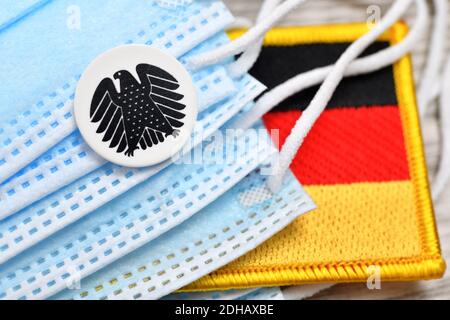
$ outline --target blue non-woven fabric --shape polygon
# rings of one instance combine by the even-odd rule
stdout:
[[[1,120],[7,119],[26,110],[36,103],[46,95],[51,94],[70,79],[80,75],[86,66],[99,54],[135,36],[142,30],[152,31],[150,24],[154,23],[158,25],[155,31],[163,30],[175,22],[177,18],[174,11],[162,8],[152,1],[117,0],[105,1],[62,0],[49,3],[15,24],[11,25],[0,34],[0,59],[2,63],[1,76],[3,80],[0,89],[2,104],[10,107],[3,111]],[[67,24],[70,17],[66,10],[71,6],[79,6],[80,29],[71,29]]]
[[[172,163],[172,159],[155,166],[146,168],[126,168],[109,163],[39,201],[25,209],[7,218],[0,222],[0,262],[2,263],[14,256],[28,247],[49,236],[121,194],[126,192],[132,187],[140,183]],[[249,110],[244,106],[250,102],[264,90],[264,86],[249,76],[245,76],[237,82],[239,94],[229,97],[226,101],[218,103],[202,113],[194,131],[195,138],[186,145],[184,152],[188,151],[220,127],[227,121],[234,117],[239,110]],[[30,257],[29,253],[24,257]]]
[[[6,29],[11,25],[26,17],[50,2],[52,0],[26,0],[16,1],[4,0],[0,0],[0,6],[2,9],[0,12],[0,32],[5,29]]]
[[[206,78],[216,72],[224,73],[224,77],[221,82],[225,81],[223,92],[211,92],[209,87],[204,88],[197,86],[199,91],[199,109],[200,113],[204,109],[221,100],[228,96],[223,94],[230,93],[230,89],[231,83],[224,71],[224,65],[214,65],[212,66],[192,73],[192,80],[196,83],[200,83],[201,80]],[[179,58],[182,64],[186,64],[186,59],[189,57],[202,52],[210,50],[229,41],[228,38],[224,32],[220,32],[202,43]],[[50,154],[44,153],[41,156],[27,166],[23,168],[3,182],[0,181],[0,186],[8,184],[11,181],[18,178],[31,169],[39,167],[39,165],[47,161],[44,159],[53,158],[55,157]],[[71,146],[61,140],[61,146],[69,150]],[[75,135],[81,139],[80,134],[76,133]],[[57,144],[53,148],[59,149]]]
[[[97,155],[83,140],[78,131],[64,139],[13,175],[2,183],[0,181],[0,205],[5,209],[0,214],[0,219],[13,213],[38,200],[44,196],[58,189],[104,164],[105,160]],[[214,65],[190,74],[198,90],[199,112],[224,99],[229,95],[235,92],[235,86],[232,80],[227,76],[224,65]],[[228,38],[223,31],[205,41],[178,59],[184,64],[187,58],[198,53],[210,50],[219,45],[228,42]]]
[[[244,205],[241,200],[242,193],[254,188],[264,188],[266,179],[259,171],[254,171],[225,194],[189,219],[152,241],[83,280],[78,289],[67,289],[51,298],[58,299],[152,299],[159,298],[195,280],[237,257],[233,252],[243,253],[257,246],[262,239],[266,239],[275,232],[301,214],[313,209],[315,205],[292,174],[287,176],[281,189],[277,194],[251,206]],[[230,243],[240,235],[248,240],[236,245]],[[213,258],[208,253],[216,250],[224,254],[212,254]],[[202,261],[191,266],[191,262],[197,260]],[[282,213],[288,209],[292,211],[288,214]],[[268,222],[270,226],[263,226]]]
[[[219,157],[205,153],[201,162],[195,164],[190,161],[191,155],[187,155],[187,161],[167,168],[145,182],[83,219],[43,242],[16,259],[4,264],[0,273],[0,281],[1,295],[19,292],[29,298],[39,296],[45,292],[64,288],[65,281],[64,275],[74,273],[69,269],[73,267],[85,273],[89,273],[98,269],[153,239],[191,216],[226,191],[273,153],[274,149],[268,135],[264,135],[265,142],[250,132],[251,136],[242,136],[235,140],[231,138],[224,152]],[[228,161],[232,151],[235,156]],[[25,281],[33,287],[26,288]],[[205,145],[201,150],[209,150]],[[16,286],[20,291],[15,290]]]
[[[64,254],[62,251],[79,249],[74,245],[77,244],[82,251],[85,245],[84,241],[73,240],[84,231],[89,230],[90,226],[97,230],[95,226],[104,226],[114,227],[106,216],[112,215],[116,216],[122,214],[121,210],[116,208],[112,209],[117,202],[128,205],[144,194],[145,189],[152,190],[160,185],[152,182],[159,178],[161,174],[155,174],[162,169],[132,169],[119,167],[112,164],[108,164],[102,168],[85,177],[80,181],[61,190],[53,197],[43,199],[41,204],[37,204],[31,215],[27,218],[13,216],[4,221],[8,225],[10,220],[18,222],[11,224],[31,231],[40,231],[41,235],[48,236],[45,240],[0,266],[0,287],[4,293],[16,284],[30,279],[30,268],[45,270],[53,265],[59,265],[53,258],[60,259],[59,253]],[[247,76],[248,82],[244,78],[241,85],[243,93],[247,92],[248,96],[236,97],[224,104],[211,109],[212,118],[217,118],[217,112],[225,113],[229,117],[239,109],[239,103],[248,103],[248,99],[253,99],[261,90],[262,85]],[[69,222],[75,217],[80,218],[103,203],[105,196],[116,197],[125,190],[129,191],[99,209],[103,214],[94,212],[50,237],[51,233],[45,230],[59,228],[61,224]],[[165,174],[175,178],[181,177],[179,165],[175,164],[164,170]],[[127,190],[148,177],[148,171],[157,175],[132,190]],[[217,123],[207,125],[210,122],[205,122],[208,130],[213,130]],[[183,182],[179,188],[184,188],[188,186],[187,182]],[[189,165],[185,170],[189,172],[195,169]],[[24,241],[29,237],[25,235],[17,241]],[[8,228],[3,236],[8,236],[9,230],[16,230]],[[102,234],[94,232],[95,236],[102,238]],[[105,233],[112,232],[107,227]],[[200,187],[205,183],[201,182],[197,185]],[[67,243],[74,244],[66,248]],[[130,221],[123,218],[119,221]],[[63,246],[64,250],[56,249]],[[2,247],[0,250],[10,250]],[[163,169],[166,164],[162,164]]]
[[[51,2],[0,31],[0,58],[2,62],[0,79],[3,85],[0,89],[1,104],[0,129],[0,144],[5,152],[0,155],[0,181],[4,180],[40,154],[69,134],[75,129],[71,107],[71,101],[78,78],[88,63],[100,53],[112,47],[128,43],[144,43],[150,45],[158,43],[167,51],[177,57],[195,46],[222,29],[233,19],[221,2],[205,0],[184,7],[170,8],[163,8],[153,1],[116,0],[104,2],[82,0],[74,1],[63,0]],[[70,23],[74,14],[79,21],[79,28],[72,28]]]

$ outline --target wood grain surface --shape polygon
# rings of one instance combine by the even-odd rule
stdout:
[[[450,272],[446,272],[443,279],[438,280],[404,283],[381,283],[381,290],[368,290],[365,284],[338,284],[315,295],[310,299],[450,299]],[[319,24],[337,22],[366,21],[369,6],[379,6],[383,14],[393,1],[383,0],[314,0],[306,3],[288,15],[279,25],[298,25]],[[429,113],[422,122],[422,128],[430,177],[431,181],[436,170],[440,152],[439,119],[435,104],[430,107]],[[436,215],[443,255],[446,260],[450,262],[450,183],[445,191],[435,204]],[[236,17],[244,17],[253,21],[261,5],[261,0],[223,0]],[[425,60],[428,46],[429,34],[415,48],[413,55],[414,72],[416,83],[420,83],[420,77]],[[414,23],[415,9],[411,9],[404,18],[410,24]],[[448,48],[450,44],[450,38],[447,44]]]

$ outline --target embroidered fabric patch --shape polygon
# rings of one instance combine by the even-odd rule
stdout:
[[[342,82],[326,110],[312,129],[291,166],[291,170],[317,204],[318,210],[299,218],[284,230],[245,256],[188,286],[184,290],[205,290],[327,282],[366,281],[376,267],[383,281],[397,281],[439,278],[444,274],[445,264],[441,255],[429,190],[420,129],[416,107],[410,57],[406,56],[392,66],[371,74],[348,78]],[[349,44],[367,31],[367,24],[277,28],[267,33],[264,49],[251,73],[270,88],[301,72],[317,67],[333,63]],[[267,129],[279,129],[281,145],[318,87],[301,92],[288,99],[263,117]],[[399,23],[381,37],[365,54],[373,52],[401,41],[407,31],[406,25]],[[242,31],[235,31],[232,36],[237,37]]]

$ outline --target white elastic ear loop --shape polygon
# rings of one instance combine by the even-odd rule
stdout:
[[[340,57],[312,100],[310,104],[297,121],[286,140],[281,150],[277,164],[274,168],[273,174],[268,180],[268,186],[274,193],[278,190],[283,180],[284,176],[303,141],[317,119],[325,108],[336,88],[344,76],[345,71],[349,64],[355,59],[386,30],[399,20],[409,7],[413,0],[397,0],[389,10],[383,19],[369,32],[351,44]]]
[[[228,67],[228,71],[231,77],[239,77],[248,72],[257,60],[260,53],[263,42],[263,36],[257,42],[248,49],[233,63]],[[265,0],[262,5],[257,17],[256,23],[260,23],[262,19],[269,15],[272,10],[279,4],[280,0]]]
[[[439,76],[441,65],[444,61],[446,37],[447,37],[448,12],[449,8],[448,4],[448,0],[433,0],[435,16],[430,44],[428,52],[427,61],[418,91],[417,100],[418,98],[419,113],[422,118],[425,115],[427,108],[431,101],[435,99],[438,94],[438,90],[435,90],[439,82]]]
[[[263,19],[256,25],[250,29],[238,39],[216,49],[193,57],[188,60],[188,66],[192,71],[208,65],[214,64],[225,58],[242,52],[251,45],[258,41],[274,24],[295,8],[307,0],[287,0],[275,8],[270,15]]]
[[[226,30],[234,29],[239,28],[250,28],[253,26],[253,22],[249,19],[245,17],[240,16],[236,16],[232,24],[228,26]]]
[[[450,178],[450,56],[448,57],[442,81],[442,89],[439,104],[441,135],[441,155],[439,163],[438,171],[432,183],[432,191],[433,199],[437,200],[443,191]]]
[[[353,61],[345,71],[344,76],[353,76],[372,72],[388,66],[392,64],[409,52],[418,42],[426,30],[429,18],[427,5],[425,0],[415,0],[417,11],[417,15],[415,23],[406,37],[400,43],[378,52]],[[267,92],[257,101],[251,113],[245,114],[235,121],[233,127],[238,128],[249,128],[260,118],[274,107],[293,94],[318,84],[322,82],[333,69],[333,65],[317,68],[307,72],[298,75],[290,79]]]

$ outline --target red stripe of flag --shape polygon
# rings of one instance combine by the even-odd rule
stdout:
[[[364,182],[375,182],[401,180],[409,180],[409,174],[400,116],[398,106],[371,106],[369,107],[327,109],[320,117],[309,134],[291,166],[292,171],[300,182],[306,185],[319,184],[330,184]],[[280,144],[283,144],[292,127],[301,114],[301,111],[287,111],[285,112],[271,112],[265,115],[263,119],[267,129],[279,129]]]

